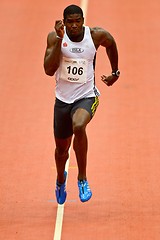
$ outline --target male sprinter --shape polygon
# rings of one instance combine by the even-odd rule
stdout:
[[[56,191],[56,196],[58,204],[63,204],[66,199],[66,178],[65,165],[69,155],[68,151],[70,147],[72,138],[74,135],[73,146],[75,152],[78,168],[78,178],[79,196],[81,201],[84,202],[88,201],[92,195],[87,179],[86,167],[87,163],[87,154],[88,142],[86,132],[86,126],[91,120],[97,108],[99,102],[98,100],[99,92],[95,85],[95,75],[94,73],[96,54],[97,49],[101,46],[105,48],[111,65],[112,72],[110,76],[101,76],[102,80],[107,86],[111,86],[118,79],[120,72],[118,69],[118,54],[116,44],[114,39],[109,32],[99,27],[91,28],[84,25],[83,11],[79,6],[71,5],[66,7],[63,13],[63,21],[59,20],[55,21],[55,30],[48,34],[47,45],[44,60],[44,67],[46,75],[53,76],[55,73],[56,85],[55,92],[56,96],[54,110],[54,134],[56,147],[55,152],[55,159],[57,171]]]

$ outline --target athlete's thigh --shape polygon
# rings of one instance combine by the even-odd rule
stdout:
[[[55,138],[60,139],[65,139],[71,136],[72,136],[73,132],[72,127],[72,121],[70,113],[71,112],[71,108],[70,104],[66,104],[66,103],[59,101],[61,100],[56,99],[54,110],[54,134]]]
[[[72,113],[72,118],[73,124],[78,123],[82,125],[86,125],[92,118],[94,115],[99,103],[98,98],[99,97],[94,97],[90,98],[85,98],[78,101],[77,101],[72,109],[71,115]]]
[[[86,126],[89,122],[91,119],[90,113],[85,109],[81,108],[78,108],[74,113],[72,118],[73,126],[74,129],[74,126],[78,125],[81,126]]]

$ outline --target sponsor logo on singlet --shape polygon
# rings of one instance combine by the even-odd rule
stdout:
[[[70,52],[75,53],[80,53],[84,52],[84,49],[80,48],[72,48],[71,47]]]
[[[63,44],[63,47],[67,47],[67,43],[65,41]]]

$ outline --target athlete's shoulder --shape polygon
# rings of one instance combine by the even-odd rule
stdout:
[[[110,45],[110,41],[111,42],[113,38],[109,32],[103,28],[101,27],[92,27],[94,28],[90,28],[91,35],[94,42],[96,46],[103,45],[101,46],[106,46]]]
[[[90,27],[91,34],[97,36],[102,37],[108,34],[108,31],[101,27],[92,27],[91,29]]]
[[[54,42],[56,38],[56,32],[54,31],[52,31],[48,33],[47,39],[48,45],[50,45],[54,44]]]

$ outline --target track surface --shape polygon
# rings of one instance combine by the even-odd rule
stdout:
[[[121,76],[119,81],[113,86],[108,89],[100,80],[100,76],[111,72],[104,48],[99,50],[96,71],[97,85],[101,92],[100,105],[94,118],[87,129],[89,138],[88,169],[88,177],[93,193],[93,199],[87,203],[83,204],[78,200],[77,177],[77,171],[75,158],[72,148],[70,158],[69,175],[67,188],[68,192],[68,198],[65,207],[62,232],[62,240],[148,240],[160,240],[160,234],[160,160],[160,132],[159,121],[160,117],[159,78],[160,47],[159,43],[160,35],[160,4],[158,0],[129,1],[125,0],[99,1],[91,0],[88,5],[87,24],[91,26],[101,26],[108,30],[116,39],[119,51]],[[0,72],[0,169],[0,239],[9,240],[31,240],[42,239],[49,240],[53,239],[57,208],[55,200],[54,191],[56,176],[54,160],[54,143],[52,133],[52,120],[54,97],[54,78],[50,78],[45,75],[43,69],[43,60],[47,35],[54,25],[54,20],[62,17],[61,13],[66,6],[73,2],[59,0],[57,4],[52,1],[0,0],[0,24],[1,34],[0,43],[1,49]],[[75,4],[81,3],[77,0]]]

